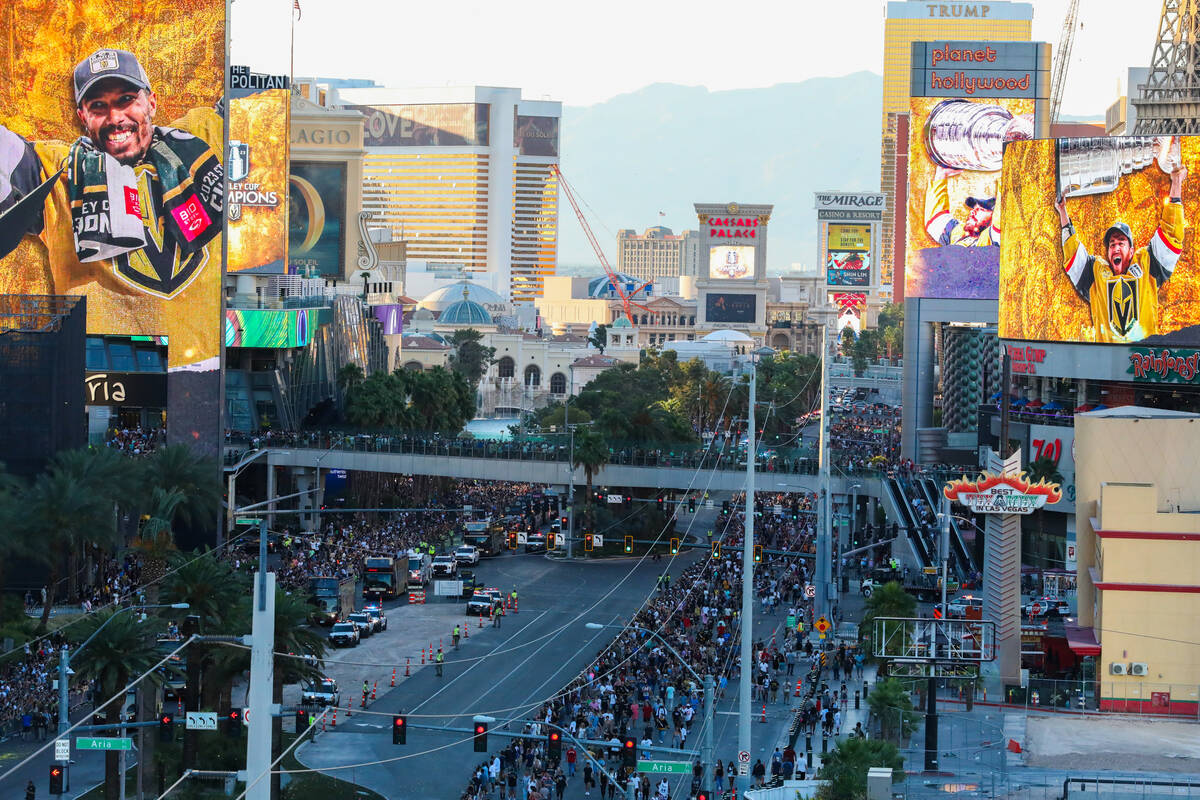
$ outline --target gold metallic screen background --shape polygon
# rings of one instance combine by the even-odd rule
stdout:
[[[999,334],[1002,338],[1093,343],[1095,339],[1088,303],[1079,297],[1064,271],[1059,218],[1053,204],[1057,189],[1055,140],[1017,141],[1006,148],[1001,184],[1002,232],[999,305]],[[1115,221],[1127,222],[1133,232],[1135,248],[1145,247],[1158,226],[1163,204],[1169,192],[1170,179],[1155,163],[1122,177],[1115,192],[1066,199],[1066,208],[1089,255],[1101,252],[1103,232]],[[1187,225],[1182,252],[1171,279],[1159,291],[1160,309],[1159,334],[1166,333],[1200,323],[1200,264],[1197,259],[1195,229],[1198,219],[1200,156],[1199,137],[1183,137],[1182,156],[1189,173],[1182,192]]]
[[[273,207],[242,205],[240,219],[229,221],[226,233],[228,240],[228,272],[236,272],[276,262],[286,265],[288,240],[288,128],[290,91],[285,89],[271,89],[230,101],[230,140],[248,142],[251,147],[251,172],[241,183],[260,183],[260,190],[277,192],[279,203]]]

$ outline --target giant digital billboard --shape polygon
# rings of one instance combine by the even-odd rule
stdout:
[[[338,276],[343,275],[346,234],[346,198],[347,180],[345,163],[303,162],[291,162],[288,224],[289,222],[289,273]]]
[[[756,296],[752,294],[711,293],[706,295],[705,312],[705,322],[710,323],[754,323],[756,316]]]
[[[514,115],[514,123],[513,146],[519,155],[554,157],[559,156],[559,121],[557,117]]]
[[[915,97],[910,102],[909,166],[905,280],[905,297],[968,299],[996,299],[997,293],[1001,229],[996,223],[997,189],[1005,144],[1034,136],[1034,99],[954,99]]]
[[[124,4],[77,0],[27,0],[6,7],[0,49],[5,75],[0,84],[0,252],[0,293],[86,295],[89,334],[168,336],[168,440],[215,448],[219,438],[219,379],[224,123],[218,110],[224,83],[226,4],[224,0],[151,0]]]
[[[455,104],[393,105],[352,105],[346,107],[364,114],[364,145],[369,146],[428,147],[445,146],[489,146],[489,104],[462,103]]]
[[[825,246],[824,259],[826,271],[827,284],[831,286],[848,286],[861,287],[870,285],[872,242],[872,229],[870,224],[857,224],[825,223]]]
[[[1114,138],[1042,140],[1015,143],[1006,150],[1001,190],[1004,235],[1001,251],[999,329],[1001,338],[1065,342],[1200,346],[1200,268],[1195,237],[1188,235],[1187,220],[1197,213],[1198,188],[1187,178],[1200,164],[1200,137],[1120,137]]]
[[[709,247],[709,278],[713,280],[730,280],[755,279],[755,247],[740,245],[736,246],[722,245]]]
[[[231,68],[229,98],[229,152],[226,160],[229,182],[228,209],[228,272],[286,273],[288,241],[287,197],[289,145],[290,93],[287,76],[255,73],[245,66],[235,66]]]

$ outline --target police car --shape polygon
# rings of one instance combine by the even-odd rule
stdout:
[[[498,588],[476,588],[466,607],[466,615],[471,616],[491,617],[493,608],[500,608],[503,614],[503,596]]]

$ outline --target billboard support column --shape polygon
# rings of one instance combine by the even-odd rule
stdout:
[[[1015,681],[1020,673],[1021,617],[1020,600],[1021,538],[1021,514],[986,514],[984,556],[984,618],[995,622],[996,659],[985,667],[984,675],[1002,686],[1005,681]],[[986,472],[998,475],[1021,473],[1021,452],[1018,448],[1012,455],[1005,457],[990,449],[987,456]]]
[[[998,446],[1000,454],[1008,454],[1009,428],[1011,405],[1011,364],[1006,346],[1002,346],[1001,381],[1000,429]]]

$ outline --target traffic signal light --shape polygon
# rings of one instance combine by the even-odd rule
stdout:
[[[622,764],[631,770],[635,769],[637,765],[636,739],[632,737],[625,737],[622,743]]]
[[[566,532],[569,526],[569,516],[563,515],[560,521],[561,529]]]
[[[232,709],[227,716],[227,730],[230,735],[237,736],[240,734],[241,722],[241,714],[240,710]]]
[[[626,535],[624,538],[624,552],[628,554],[632,553],[634,540],[632,535]]]
[[[791,506],[791,513],[793,521],[798,521],[799,517],[799,507],[797,501],[793,500]]]
[[[753,559],[755,563],[761,563],[762,559],[762,545],[754,545],[753,550]]]
[[[696,498],[693,496],[689,496],[688,501],[688,507],[689,513],[695,513],[697,506]]]
[[[516,531],[509,531],[508,536],[508,545],[509,549],[514,550],[517,548],[517,537],[518,535]]]
[[[584,548],[586,552],[591,552],[593,549],[593,538],[591,533],[586,533],[584,536]]]
[[[672,555],[678,554],[680,547],[680,542],[679,538],[670,538],[670,551]]]
[[[487,738],[487,722],[477,720],[474,724],[474,752],[483,753],[488,753]]]
[[[633,500],[632,496],[628,494],[624,496],[624,506],[626,510],[631,509]]]
[[[722,506],[721,515],[724,517],[730,515],[730,504],[728,500],[722,501]]]
[[[664,499],[661,495],[656,498],[656,506],[659,511],[662,511],[664,508]]]
[[[394,745],[401,745],[406,743],[406,736],[407,730],[406,721],[406,717],[402,715],[393,715],[392,740]]]
[[[550,731],[547,738],[547,753],[552,765],[556,764],[561,760],[562,752],[562,734],[557,731]]]
[[[709,800],[711,794],[706,790],[701,789],[696,796],[696,800]]]
[[[721,559],[721,542],[713,542],[712,545],[711,555],[712,559]]]
[[[49,772],[49,794],[54,795],[62,795],[64,792],[64,769],[61,765],[55,764],[51,764]]]
[[[172,714],[162,714],[159,720],[159,742],[171,742],[174,738],[174,720]]]
[[[310,725],[310,717],[308,711],[304,709],[297,709],[295,720],[295,729],[297,734],[304,732]]]

